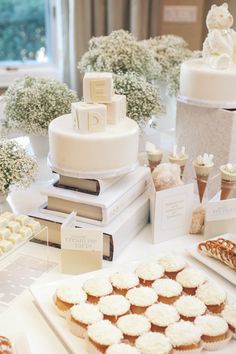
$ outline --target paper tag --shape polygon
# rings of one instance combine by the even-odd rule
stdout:
[[[229,233],[236,233],[236,198],[227,200],[219,201],[213,201],[209,202],[206,206],[205,223],[204,235],[205,239],[222,234]]]
[[[194,193],[193,184],[189,184],[156,192],[153,184],[152,183],[151,200],[152,198],[151,207],[151,218],[153,229],[153,239],[154,243],[166,241],[173,238],[184,235],[189,233],[190,226],[192,217],[193,203],[194,199]]]
[[[103,233],[99,230],[88,228],[75,228],[76,217],[76,213],[72,212],[68,217],[62,225],[61,228],[61,268],[62,272],[70,274],[80,274],[86,272],[93,271],[99,269],[101,269],[102,265],[103,245]]]

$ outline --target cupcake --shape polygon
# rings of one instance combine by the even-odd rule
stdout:
[[[93,303],[97,304],[99,300],[102,296],[110,295],[112,293],[113,289],[111,284],[108,279],[102,278],[89,278],[83,285],[83,290],[86,292],[87,296],[87,300],[89,303]]]
[[[118,343],[120,344],[115,344],[111,346],[107,349],[106,354],[141,354],[141,352],[133,346],[130,345],[125,343]]]
[[[96,305],[85,303],[83,303],[78,305],[74,305],[70,310],[67,319],[70,330],[73,334],[79,337],[84,338],[86,334],[87,326],[100,321],[103,320],[103,314],[101,313]]]
[[[147,308],[148,307],[154,304],[157,300],[157,295],[155,291],[151,288],[147,287],[138,287],[140,288],[135,288],[131,289],[127,292],[126,297],[129,301],[131,305],[130,309],[132,313],[135,313],[140,314],[144,313]]]
[[[228,324],[229,328],[233,335],[234,336],[232,337],[236,339],[236,304],[232,304],[234,305],[226,305],[223,311],[222,312],[222,316]]]
[[[190,295],[195,295],[197,288],[201,285],[206,281],[206,276],[200,271],[194,268],[187,268],[177,274],[176,279],[183,287],[184,292]]]
[[[117,272],[111,275],[110,280],[113,287],[114,294],[115,293],[121,295],[126,295],[127,291],[130,289],[139,285],[139,281],[138,277],[135,273],[127,271],[128,272],[122,271],[124,272]]]
[[[160,278],[163,277],[164,273],[164,269],[161,265],[156,262],[150,262],[148,263],[140,263],[136,269],[135,272],[137,275],[139,279],[141,284],[145,286],[151,286],[152,284],[155,280]]]
[[[130,304],[129,302],[124,296],[120,295],[109,295],[101,298],[100,299],[98,304],[99,310],[103,313],[104,317],[104,319],[110,320],[111,322],[115,323],[119,317],[128,313],[130,308]]]
[[[86,301],[87,297],[86,293],[82,290],[80,286],[74,285],[63,285],[57,289],[55,294],[54,297],[54,303],[57,311],[61,316],[66,317],[68,314],[70,309],[73,305],[83,303]]]
[[[204,344],[204,348],[207,350],[216,350],[223,347],[231,338],[231,333],[228,329],[228,325],[226,321],[222,318],[218,316],[214,315],[204,315],[206,316],[201,316],[196,318],[194,324],[201,330],[202,334],[202,340]]]
[[[175,280],[169,279],[158,279],[152,284],[152,288],[154,289],[158,296],[158,301],[163,302],[161,303],[171,304],[175,302],[181,295],[183,290],[181,285],[177,282]]]
[[[123,336],[121,330],[111,323],[111,322],[107,320],[103,320],[98,322],[97,322],[89,326],[88,327],[87,334],[86,338],[87,350],[89,354],[105,354],[107,350],[111,345],[115,344],[120,343],[123,338]]]
[[[172,346],[169,339],[164,335],[159,333],[157,333],[149,332],[142,335],[137,339],[135,343],[136,347],[140,350],[142,354],[170,354],[172,350]]]
[[[14,220],[19,223],[23,226],[28,224],[29,223],[31,219],[26,215],[20,215],[22,214],[18,215],[17,215]]]
[[[12,232],[17,233],[19,232],[21,227],[19,223],[15,221],[10,221],[7,226],[8,229]]]
[[[202,301],[204,302],[207,307],[208,311],[212,312],[213,313],[220,313],[224,309],[226,300],[226,293],[221,289],[212,284],[208,283],[205,283],[198,288],[196,292],[196,296]]]
[[[164,267],[165,273],[165,274],[168,278],[175,279],[178,273],[184,269],[186,265],[186,263],[183,257],[172,255],[166,255],[158,260],[159,263]]]
[[[180,316],[182,320],[189,321],[194,321],[196,317],[205,314],[206,310],[206,306],[205,305],[202,301],[197,298],[193,296],[181,296],[175,303],[174,305]]]
[[[151,330],[154,332],[160,332],[165,333],[166,328],[171,324],[176,322],[180,319],[178,312],[173,306],[165,304],[159,303],[151,306],[145,311],[145,315],[151,323]]]
[[[201,337],[201,333],[200,329],[191,322],[185,321],[181,321],[170,325],[166,330],[165,334],[169,339],[175,351],[175,353],[191,353],[195,354],[199,353],[202,349]]]
[[[130,315],[126,315],[119,318],[116,325],[122,332],[124,336],[124,339],[129,341],[131,345],[133,343],[134,343],[137,338],[141,335],[149,331],[151,327],[151,325],[147,318],[141,315],[133,314],[128,314]]]

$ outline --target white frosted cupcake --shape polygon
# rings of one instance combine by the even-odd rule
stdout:
[[[206,306],[205,305],[202,301],[197,298],[193,296],[181,296],[175,303],[174,305],[180,316],[182,320],[189,321],[194,321],[196,317],[205,314],[206,310]]]
[[[158,296],[158,301],[168,304],[172,304],[173,303],[181,296],[183,288],[182,287],[179,283],[174,280],[170,279],[157,279],[152,285],[152,287],[156,292]]]
[[[148,263],[140,263],[136,269],[135,271],[137,275],[139,278],[141,284],[145,286],[151,286],[152,284],[155,280],[160,278],[163,277],[164,273],[164,269],[161,265],[156,262],[150,262]]]
[[[165,273],[166,276],[172,279],[175,279],[178,273],[183,270],[186,266],[186,262],[183,257],[179,256],[171,255],[167,255],[163,257],[159,259],[158,258],[158,262],[164,267]]]
[[[147,287],[139,287],[137,288],[133,288],[128,291],[126,295],[126,297],[129,301],[131,305],[130,309],[132,313],[135,313],[140,314],[144,313],[147,308],[148,307],[152,305],[156,302],[158,297],[157,296],[156,292],[151,288]]]
[[[23,226],[28,224],[30,222],[30,218],[26,215],[20,214],[16,216],[15,216],[14,220],[19,223]]]
[[[164,303],[159,303],[151,306],[145,311],[145,315],[151,323],[151,330],[154,332],[160,332],[165,333],[166,328],[171,324],[176,322],[178,321],[180,317],[176,309],[171,305],[163,304]]]
[[[205,274],[197,269],[189,267],[178,273],[176,277],[176,281],[177,281],[182,285],[184,292],[188,294],[189,295],[195,295],[197,288],[201,285],[206,281],[206,277]]]
[[[136,347],[140,350],[142,354],[170,354],[172,349],[172,346],[169,339],[164,335],[160,333],[156,333],[150,332],[142,335],[137,339],[135,343]]]
[[[134,314],[128,314],[130,315],[126,315],[119,318],[116,325],[122,332],[124,336],[124,339],[128,340],[130,343],[134,343],[137,338],[141,335],[147,332],[151,329],[151,324],[145,316]]]
[[[111,275],[110,280],[113,287],[114,293],[121,295],[126,295],[127,291],[130,289],[139,285],[139,280],[138,276],[134,273],[129,271],[119,271],[121,272],[117,272]]]
[[[221,314],[222,316],[228,324],[229,328],[233,335],[233,339],[234,337],[236,340],[236,304],[232,304],[234,305],[226,305],[224,309]]]
[[[120,344],[115,344],[111,346],[107,349],[106,354],[141,354],[141,352],[136,348],[135,347],[125,343],[118,343]]]
[[[54,296],[54,301],[55,307],[57,311],[61,316],[66,317],[68,314],[70,309],[73,305],[83,303],[86,301],[87,297],[86,293],[82,290],[80,286],[75,285],[71,284],[73,285],[64,285],[58,288]]]
[[[112,293],[113,289],[112,285],[111,285],[110,281],[105,278],[89,278],[83,285],[83,289],[87,294],[88,299],[86,300],[90,303],[98,303],[99,299],[103,296],[109,295]]]
[[[165,334],[169,339],[174,349],[174,353],[191,353],[195,354],[199,353],[202,349],[201,336],[201,330],[191,322],[185,321],[181,321],[170,325],[166,330]]]
[[[226,301],[226,293],[221,289],[210,283],[205,283],[198,288],[196,292],[196,296],[202,301],[204,302],[207,307],[208,310],[213,313],[220,313],[224,309]]]
[[[24,226],[22,226],[19,231],[19,235],[20,233],[22,237],[27,238],[32,237],[33,233],[30,227]]]
[[[130,304],[129,302],[124,296],[120,295],[109,295],[101,298],[100,299],[98,304],[99,310],[103,313],[104,317],[104,319],[110,320],[111,322],[115,323],[119,317],[128,313],[130,308]]]
[[[20,229],[20,227],[21,227],[19,223],[15,221],[10,221],[7,226],[8,229],[13,233],[18,233]]]
[[[204,344],[204,348],[208,350],[216,350],[225,346],[231,338],[232,337],[231,333],[228,329],[228,325],[226,321],[222,318],[218,316],[214,315],[204,315],[206,316],[201,316],[196,318],[194,323],[195,323],[197,327],[199,327],[202,332],[202,340]]]
[[[103,314],[101,313],[96,305],[85,303],[83,303],[78,305],[74,305],[70,310],[67,319],[70,330],[73,334],[79,337],[84,338],[86,334],[87,326],[100,321],[103,320]]]
[[[86,340],[87,346],[87,350],[89,354],[105,354],[110,345],[120,343],[123,338],[122,332],[121,332],[119,328],[118,328],[109,321],[107,320],[104,320],[97,322],[89,326],[88,327]]]

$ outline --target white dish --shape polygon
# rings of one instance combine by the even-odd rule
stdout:
[[[59,281],[44,285],[35,285],[31,287],[31,291],[37,305],[39,309],[42,313],[48,322],[57,334],[64,344],[70,353],[77,354],[87,354],[86,348],[85,341],[75,336],[70,332],[64,319],[58,315],[54,307],[52,299],[57,287],[63,284],[69,283],[73,280],[82,285],[86,279],[95,276],[108,276],[112,273],[118,270],[134,270],[137,265],[141,260],[138,262],[134,262],[120,266],[113,267],[81,275],[70,277],[64,280]],[[236,353],[236,341],[231,340],[227,347],[215,352],[217,354],[231,354]],[[210,353],[211,352],[203,351],[204,354]]]
[[[199,252],[196,245],[185,250],[193,257],[210,268],[211,269],[235,285],[236,285],[236,271],[232,269],[223,263],[216,259],[203,254]],[[235,236],[231,234],[226,234],[212,238],[213,239],[223,238],[231,241],[236,242],[236,236]]]

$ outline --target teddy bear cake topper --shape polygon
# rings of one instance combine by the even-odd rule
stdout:
[[[233,17],[230,13],[228,8],[228,4],[225,3],[220,6],[212,5],[207,15],[206,23],[208,30],[208,34],[203,44],[203,59],[206,64],[212,68],[217,69],[226,69],[230,67],[236,63],[236,33],[231,27],[233,24]]]

